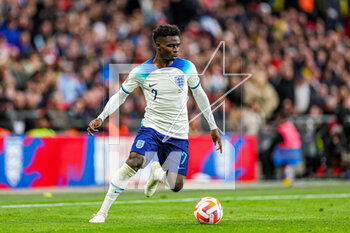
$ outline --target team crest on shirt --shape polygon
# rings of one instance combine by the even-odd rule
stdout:
[[[184,75],[178,75],[180,76],[175,76],[174,79],[177,86],[179,87],[180,91],[183,89],[184,85]]]
[[[145,141],[143,140],[138,140],[136,144],[136,148],[140,149],[141,148],[144,146]]]

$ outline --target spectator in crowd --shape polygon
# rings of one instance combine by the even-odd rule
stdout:
[[[41,116],[37,119],[35,128],[31,129],[27,132],[29,136],[34,137],[53,137],[55,136],[55,132],[52,128],[51,130],[51,122],[48,116],[48,115],[44,114],[46,115]]]
[[[242,117],[241,124],[242,122],[243,131],[244,133],[254,135],[258,135],[259,132],[261,128],[264,124],[265,123],[265,119],[263,117],[260,113],[260,107],[258,99],[252,99],[249,106],[245,108],[243,108]]]
[[[273,164],[278,168],[283,168],[283,173],[284,185],[288,187],[292,184],[295,179],[295,171],[296,167],[300,164],[302,160],[301,149],[301,142],[299,133],[292,122],[287,120],[286,116],[283,112],[279,112],[276,120],[278,125],[277,129],[277,133],[273,139],[270,148],[268,149],[271,153]],[[277,177],[283,177],[279,173],[281,173],[282,169],[277,169],[277,173]]]
[[[13,129],[12,121],[13,121],[12,117],[14,117],[10,115],[13,115],[12,108],[12,104],[10,100],[5,97],[2,97],[0,100],[0,128],[6,129],[10,131],[14,130]]]
[[[271,118],[278,105],[279,101],[278,95],[272,85],[268,81],[266,72],[260,70],[256,70],[252,72],[253,76],[245,85],[244,92],[244,103],[250,105],[252,101],[257,101],[260,107],[260,113],[263,118],[267,119]]]
[[[20,121],[24,122],[38,115],[39,110],[50,111],[51,116],[56,119],[64,115],[68,123],[55,125],[55,130],[62,131],[72,127],[83,131],[82,124],[91,120],[101,109],[108,98],[110,84],[109,63],[139,63],[152,55],[151,31],[158,25],[165,23],[177,24],[183,30],[181,57],[194,61],[199,73],[203,72],[202,85],[212,103],[217,100],[226,92],[230,90],[241,81],[240,77],[225,75],[231,73],[248,73],[254,66],[253,78],[247,83],[236,88],[224,99],[229,103],[225,113],[228,132],[241,131],[242,114],[253,114],[255,119],[262,119],[268,123],[276,118],[276,108],[289,116],[297,116],[305,113],[313,106],[318,106],[324,114],[337,114],[341,126],[349,141],[349,132],[347,122],[347,101],[349,97],[350,75],[350,42],[349,23],[339,14],[327,15],[325,9],[317,9],[318,14],[311,14],[296,2],[287,1],[279,8],[264,1],[243,1],[235,0],[213,1],[192,0],[170,1],[147,0],[143,1],[130,0],[112,1],[85,0],[67,1],[28,1],[0,1],[0,94],[2,114],[9,119],[6,127],[13,132],[15,122]],[[143,96],[136,93],[128,106],[133,109],[122,108],[119,114],[128,114],[131,119],[123,119],[123,132],[138,128],[131,125],[140,121],[144,105]],[[225,54],[220,49],[213,55],[221,41],[225,42]],[[329,1],[325,4],[313,7],[328,7],[338,3],[338,1]],[[205,127],[197,123],[194,131],[205,132]],[[189,117],[197,112],[198,107],[189,107]],[[214,113],[222,119],[224,114],[221,107]],[[243,102],[248,107],[240,110]]]

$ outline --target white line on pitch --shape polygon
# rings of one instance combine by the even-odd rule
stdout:
[[[258,196],[249,196],[227,197],[223,197],[217,198],[221,201],[226,200],[238,201],[253,200],[278,200],[301,199],[316,199],[339,198],[350,198],[350,193],[340,193],[338,194],[317,194],[295,195],[280,195]],[[57,207],[61,206],[92,205],[99,205],[103,202],[75,202],[73,203],[54,203],[32,204],[5,205],[1,205],[0,208],[18,208],[39,207]],[[193,202],[197,201],[200,197],[195,198],[171,199],[165,199],[143,200],[117,201],[113,204],[136,204],[159,203],[183,202]]]

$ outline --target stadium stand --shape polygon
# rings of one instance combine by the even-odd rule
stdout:
[[[349,166],[350,118],[350,25],[348,7],[340,7],[339,1],[307,1],[299,5],[297,1],[248,1],[180,0],[176,1],[148,0],[143,1],[131,0],[110,1],[84,0],[37,1],[33,0],[9,1],[0,1],[0,122],[1,132],[21,134],[37,128],[38,119],[49,119],[50,128],[58,132],[70,130],[84,131],[88,123],[97,116],[108,99],[110,85],[108,65],[114,63],[140,63],[153,56],[151,36],[153,28],[160,24],[169,23],[178,25],[182,31],[182,49],[181,56],[194,62],[199,72],[203,71],[209,59],[221,41],[225,41],[226,54],[225,73],[253,73],[252,79],[229,94],[225,99],[225,113],[220,109],[214,113],[220,124],[225,114],[227,132],[240,132],[259,135],[259,150],[264,157],[264,142],[273,131],[274,118],[277,111],[282,111],[293,119],[302,136],[304,158],[307,163],[304,175],[314,174],[318,177],[327,177],[327,166],[332,168],[330,176],[339,177],[344,166]],[[223,52],[219,50],[202,79],[202,84],[212,103],[239,82],[241,78],[222,74]],[[123,133],[135,132],[141,120],[145,102],[139,89],[129,97],[120,110],[120,126]],[[200,133],[209,130],[199,119],[190,124],[190,133]],[[191,97],[188,104],[190,118],[200,111]]]

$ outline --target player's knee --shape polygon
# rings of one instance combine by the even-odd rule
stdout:
[[[175,187],[174,185],[174,189],[173,187],[172,190],[174,192],[178,192],[182,190],[183,186],[183,182],[176,182]]]
[[[126,162],[130,167],[136,171],[137,171],[142,167],[144,160],[144,156],[140,154],[133,152],[131,152],[129,156],[129,157]]]

